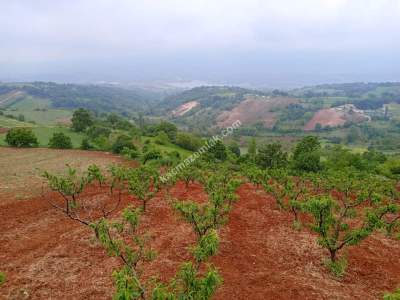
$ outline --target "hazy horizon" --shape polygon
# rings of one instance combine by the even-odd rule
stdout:
[[[289,87],[325,83],[368,81],[400,81],[400,61],[397,57],[400,50],[400,2],[393,0],[372,1],[368,0],[342,0],[320,1],[315,0],[247,1],[130,1],[126,0],[114,1],[99,0],[55,1],[45,0],[31,1],[18,0],[0,3],[0,35],[4,43],[0,49],[0,81],[28,81],[37,80],[71,82],[82,82],[112,81],[125,82],[163,80],[196,80],[213,83],[247,85],[271,87]]]

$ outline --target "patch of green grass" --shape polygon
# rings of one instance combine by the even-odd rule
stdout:
[[[387,104],[389,114],[396,120],[400,120],[400,104],[394,103],[389,103],[391,104]]]
[[[30,123],[25,122],[21,122],[17,120],[10,118],[8,118],[4,116],[0,116],[0,127],[6,128],[21,127],[35,127],[35,125]]]
[[[59,126],[49,127],[42,127],[36,126],[38,127],[32,127],[32,129],[38,140],[40,148],[41,147],[48,147],[49,140],[52,136],[53,134],[57,132],[61,132],[65,134],[70,137],[74,148],[79,148],[84,137],[85,137],[83,134],[75,132],[66,127]],[[1,134],[0,137],[0,146],[6,146],[5,138],[6,134]]]
[[[19,109],[17,110],[7,110],[3,113],[13,115],[17,117],[22,114],[25,118],[26,121],[33,121],[40,125],[56,125],[58,121],[72,117],[73,112],[68,110],[48,109],[46,111],[38,110],[33,110]]]
[[[31,111],[37,109],[46,109],[50,107],[51,105],[51,101],[47,99],[36,98],[28,95],[23,99],[16,102],[12,104],[7,107],[8,110],[15,110],[13,109],[20,110],[26,110]]]
[[[158,150],[163,153],[168,152],[176,151],[180,153],[181,157],[184,158],[188,157],[192,152],[182,148],[176,145],[169,142],[164,145],[161,145],[154,142],[156,138],[152,137],[145,137],[144,139],[143,137],[143,142],[146,140],[150,140],[153,146]]]
[[[59,109],[51,109],[51,100],[38,98],[27,95],[23,99],[16,101],[11,104],[7,106],[7,108],[4,112],[4,114],[9,114],[17,117],[20,115],[24,115],[26,122],[32,121],[38,124],[43,125],[56,125],[60,121],[64,121],[71,117],[72,117],[73,112],[69,110]]]

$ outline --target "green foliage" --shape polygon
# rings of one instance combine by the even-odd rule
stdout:
[[[226,148],[222,141],[218,141],[209,149],[208,154],[214,159],[218,161],[224,161],[227,159],[227,155]]]
[[[201,139],[191,134],[182,132],[179,132],[176,136],[175,144],[183,148],[184,149],[191,151],[195,151],[199,149],[203,143],[202,143]]]
[[[90,221],[82,219],[79,215],[78,211],[80,207],[78,196],[81,194],[88,182],[87,176],[78,176],[77,170],[72,168],[67,164],[68,170],[67,175],[55,175],[51,174],[46,171],[43,173],[43,177],[47,179],[49,187],[54,191],[55,191],[62,196],[64,205],[60,205],[49,201],[52,206],[64,212],[68,217],[81,223],[89,226]]]
[[[236,192],[241,182],[224,172],[219,173],[221,174],[213,174],[206,179],[205,189],[209,197],[208,202],[200,204],[190,201],[181,201],[175,202],[175,208],[187,222],[191,224],[199,239],[208,233],[212,229],[217,229],[227,221],[227,217],[233,203],[237,198]]]
[[[112,150],[113,152],[118,154],[121,153],[124,148],[132,149],[136,149],[132,141],[132,138],[126,135],[122,134],[123,135],[119,135],[115,141],[112,146]]]
[[[279,143],[273,143],[271,144],[267,144],[262,146],[258,149],[258,153],[256,155],[256,164],[263,168],[282,168],[286,167],[287,163],[287,153],[282,150],[282,145]]]
[[[216,230],[211,230],[206,234],[200,237],[198,244],[194,247],[193,252],[194,257],[197,263],[205,262],[206,261],[212,256],[216,255],[219,245],[219,239]]]
[[[199,204],[193,201],[179,201],[174,203],[174,207],[181,215],[186,221],[192,225],[195,232],[199,238],[207,234],[208,231],[214,228],[213,215],[210,204]]]
[[[186,189],[188,189],[190,183],[194,183],[195,181],[200,179],[201,175],[201,173],[199,170],[199,165],[197,164],[192,164],[184,168],[179,172],[178,177],[179,179],[184,181],[185,183]]]
[[[205,189],[209,196],[208,202],[201,204],[190,201],[176,201],[174,204],[175,209],[181,214],[183,218],[191,224],[193,229],[197,236],[197,244],[192,248],[192,252],[195,262],[185,262],[173,280],[166,284],[158,284],[153,291],[153,299],[202,299],[206,300],[211,298],[222,281],[221,277],[213,266],[208,266],[206,270],[202,265],[214,255],[217,253],[219,245],[219,238],[216,230],[226,221],[226,213],[229,212],[231,204],[236,198],[235,192],[239,184],[237,180],[231,176],[223,177],[224,171],[219,174],[214,174],[206,180]]]
[[[319,235],[318,243],[329,251],[330,255],[330,259],[332,263],[337,262],[337,253],[343,248],[350,245],[357,245],[368,236],[377,228],[382,227],[382,218],[391,210],[387,208],[377,210],[369,209],[364,211],[364,217],[361,224],[354,224],[353,220],[358,217],[359,207],[368,200],[360,196],[351,188],[355,188],[354,181],[348,183],[344,179],[341,186],[335,186],[335,189],[339,187],[341,192],[340,201],[335,201],[331,195],[318,195],[310,198],[304,205],[304,210],[312,215],[313,221],[310,228]]]
[[[139,151],[136,149],[129,149],[131,148],[124,147],[121,152],[121,154],[125,157],[129,159],[135,159],[139,157],[140,155]]]
[[[111,133],[111,129],[107,127],[98,125],[93,125],[87,128],[87,135],[92,139],[94,139],[103,136],[108,138]]]
[[[214,267],[210,266],[207,269],[206,273],[202,275],[192,262],[187,262],[182,265],[178,273],[169,285],[158,285],[153,291],[152,300],[191,300],[198,299],[204,300],[211,299],[217,289],[222,283],[222,278]]]
[[[80,108],[74,111],[74,112],[71,120],[72,124],[71,126],[74,131],[81,132],[85,131],[85,130],[93,124],[93,120],[90,111],[87,110],[82,108]]]
[[[115,189],[119,190],[120,194],[122,192],[121,191],[125,189],[125,184],[127,181],[129,177],[131,170],[124,166],[114,165],[113,165],[109,167],[109,172],[111,175],[111,180],[110,189],[111,195]]]
[[[135,127],[130,121],[115,113],[112,113],[107,116],[105,121],[104,123],[109,127],[113,129],[125,130],[127,131],[133,129],[135,129]]]
[[[34,147],[38,145],[38,142],[36,137],[30,128],[11,128],[7,133],[5,140],[6,141],[8,145],[15,147]]]
[[[150,149],[147,151],[143,152],[142,156],[142,160],[143,164],[146,164],[148,161],[153,160],[158,160],[162,158],[161,152],[155,149]]]
[[[169,141],[175,141],[177,134],[178,130],[176,126],[172,123],[163,121],[161,123],[157,125],[157,130],[159,133],[164,132],[167,136]]]
[[[230,150],[236,157],[240,157],[241,153],[240,148],[238,144],[234,142],[233,142],[228,145],[229,152]]]
[[[93,181],[97,181],[100,186],[101,186],[105,183],[106,179],[99,167],[96,165],[93,164],[88,167],[87,179],[87,183],[92,183]]]
[[[395,290],[393,293],[386,293],[383,298],[385,300],[400,300],[400,289]]]
[[[129,207],[124,209],[121,215],[122,222],[111,222],[104,218],[90,225],[95,230],[97,238],[110,256],[119,257],[123,263],[123,267],[113,272],[113,276],[116,288],[113,299],[142,299],[145,294],[145,285],[140,275],[139,269],[143,263],[155,259],[155,252],[146,246],[146,237],[139,232],[140,216],[142,210]]]
[[[137,197],[142,203],[142,209],[144,213],[148,202],[157,194],[161,187],[160,176],[159,172],[154,168],[146,166],[142,166],[132,170],[129,174],[128,181],[129,192]]]
[[[0,286],[4,284],[5,283],[7,279],[5,273],[1,272],[0,273]]]
[[[317,137],[313,136],[306,136],[297,144],[294,150],[293,155],[293,166],[295,170],[309,172],[316,172],[321,170],[320,153],[321,148],[320,143]]]
[[[347,268],[347,260],[343,257],[340,258],[335,261],[329,260],[328,259],[325,263],[327,267],[334,276],[339,278],[344,276],[345,272]]]
[[[19,114],[17,118],[19,120],[17,121],[24,122],[25,120],[25,116],[23,114]]]
[[[94,147],[90,144],[89,139],[85,138],[84,138],[81,143],[80,149],[85,150],[89,150],[93,148]]]
[[[155,138],[155,143],[162,145],[164,145],[168,143],[169,142],[169,138],[167,134],[163,131],[162,132],[161,130]]]
[[[59,133],[54,133],[52,137],[50,138],[49,142],[49,146],[50,148],[65,149],[71,149],[72,147],[72,142],[70,137],[61,132],[57,132]]]
[[[254,138],[252,138],[249,144],[247,153],[251,161],[254,161],[256,157],[257,152],[257,148],[256,139]]]

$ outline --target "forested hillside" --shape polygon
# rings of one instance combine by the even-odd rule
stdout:
[[[53,108],[74,109],[79,108],[84,108],[99,112],[108,112],[113,111],[123,113],[127,113],[133,111],[145,111],[159,99],[159,95],[151,92],[138,89],[133,90],[107,86],[95,85],[60,84],[49,82],[34,82],[32,83],[0,83],[0,107],[6,108],[12,105],[27,99],[33,98],[39,101],[44,99],[49,101],[50,106]]]

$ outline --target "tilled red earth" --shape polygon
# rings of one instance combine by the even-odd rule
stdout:
[[[400,242],[385,237],[378,233],[364,241],[360,246],[349,248],[347,253],[349,265],[347,274],[340,280],[333,278],[327,271],[321,260],[328,254],[316,244],[316,237],[306,229],[297,231],[292,228],[292,216],[286,212],[277,210],[273,199],[246,183],[239,190],[240,200],[235,204],[228,223],[220,232],[221,240],[220,253],[212,260],[224,277],[224,283],[217,293],[214,299],[381,299],[383,292],[392,290],[400,284]],[[61,213],[57,212],[41,197],[28,200],[9,201],[0,207],[0,270],[6,273],[7,281],[0,289],[0,299],[110,299],[113,293],[112,271],[120,262],[116,259],[108,257],[102,247],[97,245],[90,230],[64,217]],[[142,227],[152,235],[151,246],[158,251],[158,258],[146,267],[146,275],[160,274],[160,278],[166,280],[174,274],[182,262],[190,258],[189,250],[195,239],[190,226],[181,220],[160,195],[149,203],[148,210],[142,220]],[[191,185],[188,192],[180,182],[173,190],[173,196],[182,199],[205,199],[206,196],[199,185]],[[85,197],[102,197],[99,189],[91,188],[85,193]],[[129,204],[138,205],[137,200],[125,194],[123,201],[124,206]]]

